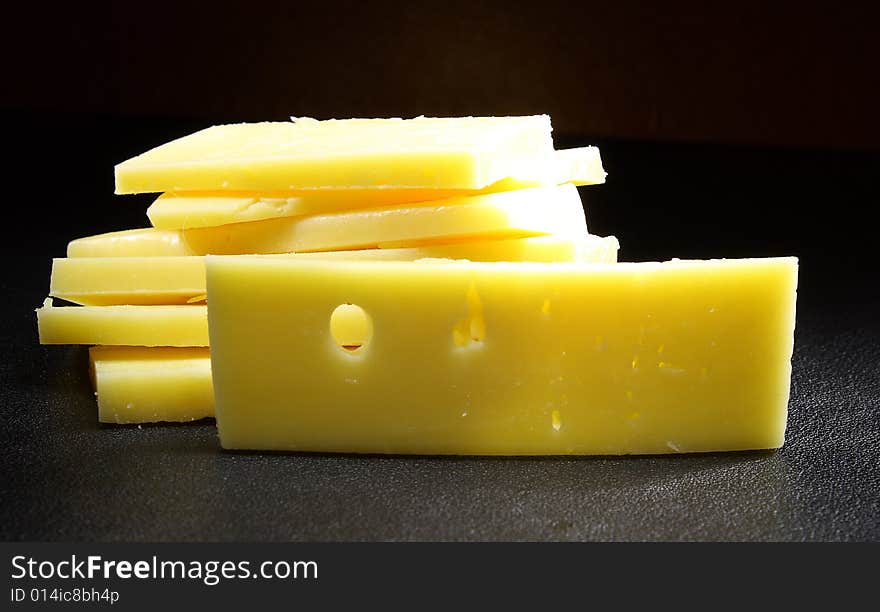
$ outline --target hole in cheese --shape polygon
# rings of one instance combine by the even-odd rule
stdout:
[[[453,329],[453,341],[456,347],[463,347],[471,345],[473,343],[480,343],[484,341],[486,337],[486,325],[483,313],[482,303],[474,285],[472,283],[466,295],[468,313],[467,317],[458,321]]]
[[[330,317],[330,332],[336,344],[345,351],[351,353],[360,352],[367,344],[371,338],[373,332],[372,319],[363,308],[355,304],[345,303],[336,307]]]

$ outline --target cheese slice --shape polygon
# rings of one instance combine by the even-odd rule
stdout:
[[[175,230],[163,230],[151,228],[138,228],[111,232],[75,239],[68,243],[67,254],[69,258],[92,257],[150,257],[161,256],[168,257],[193,255],[183,239],[182,232]]]
[[[39,337],[42,344],[69,344],[147,346],[176,346],[185,347],[208,346],[207,307],[202,305],[143,306],[139,305],[91,306],[55,307],[49,297],[41,308],[37,309]]]
[[[53,260],[49,295],[79,304],[94,305],[133,304],[137,305],[184,304],[205,293],[205,270],[203,257],[81,257],[59,258]],[[122,246],[132,243],[123,241]]]
[[[186,422],[212,416],[214,408],[210,357],[208,348],[179,348],[105,347],[91,347],[89,352],[91,380],[97,397],[99,422],[127,424],[165,421]]]
[[[163,145],[115,166],[116,192],[120,194],[146,192],[226,190],[243,191],[269,191],[335,187],[427,188],[432,189],[479,189],[508,177],[541,175],[552,161],[553,147],[549,116],[383,119],[317,120],[299,117],[290,122],[271,122],[214,126]]]
[[[443,244],[430,244],[414,247],[368,249],[363,250],[298,253],[291,256],[301,259],[383,261],[412,261],[420,259],[454,259],[487,262],[499,261],[560,262],[572,262],[613,263],[617,261],[619,242],[615,236],[602,237],[587,235],[582,237],[568,238],[557,236],[543,236],[512,239],[465,241]]]
[[[209,343],[207,305],[127,305],[54,307],[51,298],[47,298],[42,308],[37,309],[39,335],[41,344],[76,344],[139,347],[207,347]],[[343,338],[351,345],[364,335],[363,321],[355,311],[343,310],[334,320],[334,333]]]
[[[249,192],[170,192],[160,195],[146,211],[153,226],[160,229],[183,229],[215,226],[283,217],[308,215],[363,208],[369,208],[465,197],[539,186],[540,182],[548,186],[567,183],[579,185],[603,183],[605,178],[598,149],[594,146],[557,151],[553,154],[556,161],[549,169],[552,173],[538,181],[513,178],[502,180],[477,191],[438,189],[327,189],[269,193]]]
[[[204,258],[200,256],[124,257],[85,256],[54,259],[50,282],[50,295],[71,302],[88,305],[135,304],[184,304],[203,300],[206,292]],[[477,241],[403,248],[302,253],[286,256],[310,259],[371,260],[406,261],[428,258],[465,259],[475,261],[534,261],[539,262],[572,261],[613,263],[617,260],[619,244],[615,236],[601,237],[588,235],[576,238],[549,236],[515,239]],[[104,244],[113,246],[104,251],[89,248],[75,251],[104,255],[126,255],[128,251],[121,251],[131,242],[119,241]],[[82,246],[89,242],[83,239]]]
[[[647,454],[776,448],[784,443],[795,318],[797,259],[787,258],[604,264],[421,262],[333,262],[271,257],[207,257],[207,282],[217,425],[224,448],[379,453],[522,455],[565,454]],[[360,309],[364,322],[360,339],[338,339],[333,332],[335,311]]]
[[[183,256],[188,255],[304,252],[411,246],[467,240],[510,238],[552,234],[571,237],[587,233],[584,212],[576,187],[570,184],[555,187],[527,189],[431,202],[298,217],[287,217],[213,227],[179,230],[142,229],[111,233],[74,240],[68,246],[68,257],[147,255]]]

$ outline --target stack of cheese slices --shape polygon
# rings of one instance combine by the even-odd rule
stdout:
[[[486,262],[616,262],[618,240],[589,235],[577,186],[603,183],[606,177],[596,147],[555,150],[548,116],[514,117],[318,120],[299,118],[286,122],[214,126],[156,148],[116,166],[116,193],[161,193],[146,212],[153,226],[75,239],[68,246],[67,257],[53,260],[50,296],[37,312],[42,344],[90,344],[90,366],[101,422],[130,423],[195,420],[215,414],[209,348],[205,255],[283,254],[290,258],[356,261],[447,259]],[[344,347],[358,346],[361,330],[356,311],[348,318],[344,309],[334,323],[333,334]],[[74,305],[53,304],[54,297]]]

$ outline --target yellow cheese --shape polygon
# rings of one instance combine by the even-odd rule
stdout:
[[[205,347],[209,345],[207,305],[134,305],[54,307],[51,298],[47,298],[42,308],[37,309],[39,335],[41,344],[79,344],[136,347]],[[355,312],[343,310],[334,318],[334,328],[337,335],[347,339],[363,337],[364,331],[363,319]]]
[[[550,118],[543,115],[522,117],[367,119],[317,121],[303,117],[290,122],[273,122],[215,126],[165,144],[115,166],[116,193],[223,190],[244,191],[270,191],[333,187],[479,189],[508,177],[540,175],[553,158]]]
[[[443,259],[460,259],[485,262],[499,261],[560,262],[574,262],[613,263],[617,261],[619,242],[615,236],[602,237],[588,235],[575,238],[567,238],[556,236],[542,236],[526,238],[472,241],[411,247],[301,253],[292,256],[301,259],[388,261],[411,261],[428,258]]]
[[[791,258],[604,264],[420,262],[334,262],[272,257],[210,257],[206,258],[210,332],[219,434],[224,448],[389,453],[522,455],[666,453],[774,448],[783,444],[789,392],[798,260]],[[334,338],[334,310],[347,303],[362,309],[363,323],[359,338]]]
[[[50,283],[50,295],[75,303],[91,305],[128,304],[183,304],[202,300],[205,293],[204,258],[199,256],[179,257],[86,257],[55,258]],[[474,261],[526,261],[549,262],[574,261],[612,263],[616,261],[619,245],[615,236],[601,237],[587,235],[579,238],[565,238],[550,236],[514,239],[478,241],[404,248],[357,250],[294,254],[289,257],[355,260],[396,260],[403,261],[430,258],[466,259]],[[125,251],[113,251],[109,245],[107,250],[89,249],[76,252],[87,252],[91,255],[127,255]],[[80,239],[81,244],[99,244],[99,240]],[[132,242],[104,243],[124,248]]]
[[[218,254],[279,253],[410,246],[466,240],[521,237],[552,234],[567,236],[583,235],[587,232],[583,208],[575,185],[569,184],[555,187],[526,189],[424,203],[295,217],[285,217],[213,227],[179,230],[142,229],[111,233],[74,240],[68,246],[68,257],[99,256],[158,255],[172,256]]]
[[[69,243],[67,249],[67,257],[126,257],[181,256],[192,255],[191,251],[186,245],[182,238],[182,233],[176,230],[161,230],[153,228],[139,228],[112,232],[76,239]]]
[[[212,416],[214,408],[209,350],[205,348],[92,347],[89,354],[92,383],[97,397],[99,420],[105,423],[140,423],[164,421],[185,422]]]
[[[343,250],[389,246],[400,247],[478,238],[485,239],[555,234],[560,235],[584,235],[587,230],[583,208],[576,188],[572,184],[558,187],[527,189],[411,205],[405,205],[308,216],[283,218],[215,227],[184,230],[183,236],[189,248],[197,254],[277,253]]]
[[[169,192],[162,195],[148,208],[147,214],[153,226],[162,229],[183,229],[215,226],[274,218],[317,214],[337,211],[388,206],[478,195],[537,186],[535,181],[512,178],[503,180],[478,191],[425,189],[330,189],[269,193],[225,192]],[[581,185],[602,183],[606,179],[598,149],[593,146],[554,152],[556,163],[552,166],[553,173],[540,181],[548,185],[570,183]]]
[[[205,278],[204,257],[74,257],[53,259],[49,295],[76,303],[90,305],[133,304],[185,304],[193,298],[205,294]],[[122,246],[132,243],[123,241]]]
[[[79,344],[145,346],[208,346],[207,309],[205,305],[138,306],[134,305],[54,307],[50,297],[37,311],[39,335],[41,344]]]

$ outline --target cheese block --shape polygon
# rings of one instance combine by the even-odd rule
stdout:
[[[115,166],[116,192],[120,194],[147,192],[224,190],[245,191],[269,191],[335,187],[427,188],[432,189],[478,189],[509,177],[542,175],[552,160],[553,147],[548,115],[518,117],[367,119],[317,121],[309,118],[296,118],[291,122],[271,122],[214,126],[162,145]]]
[[[208,227],[282,217],[307,215],[346,210],[378,207],[464,197],[537,186],[535,182],[510,177],[477,191],[430,189],[325,189],[292,192],[170,192],[160,195],[146,211],[153,226],[160,229],[181,229]],[[567,183],[581,185],[603,183],[605,178],[598,149],[593,146],[554,152],[556,163],[551,167],[552,173],[540,181],[548,186]]]
[[[511,238],[553,234],[565,236],[583,235],[587,231],[583,208],[576,187],[570,184],[555,187],[526,189],[431,202],[298,217],[286,217],[212,227],[178,230],[143,229],[109,233],[75,240],[68,244],[68,257],[93,256],[160,255],[173,256],[215,254],[281,253],[410,246],[466,240]]]
[[[797,259],[785,258],[604,264],[423,262],[343,262],[271,257],[211,257],[206,259],[210,333],[218,431],[224,448],[379,453],[523,455],[566,454],[651,454],[776,448],[783,444],[789,393],[797,281]],[[361,335],[353,340],[333,334],[339,309],[362,316]]]
[[[152,306],[136,305],[55,307],[49,297],[37,311],[39,336],[41,344],[75,344],[141,346],[178,346],[183,347],[208,346],[207,307],[203,305],[167,305]]]
[[[72,257],[53,260],[49,295],[72,302],[87,305],[132,304],[184,304],[202,300],[206,292],[203,257],[198,256],[164,257]],[[352,260],[414,260],[426,258],[466,259],[476,261],[574,261],[614,263],[620,246],[615,236],[601,237],[588,235],[576,238],[549,236],[515,239],[478,241],[404,248],[354,250],[294,254],[289,257]],[[108,255],[112,252],[89,249],[77,252]],[[115,242],[122,249],[130,242]],[[124,251],[117,250],[114,254],[125,255]]]
[[[102,347],[91,347],[89,352],[91,380],[97,397],[99,422],[129,424],[161,421],[186,422],[212,416],[214,411],[210,356],[208,348],[124,347]]]

